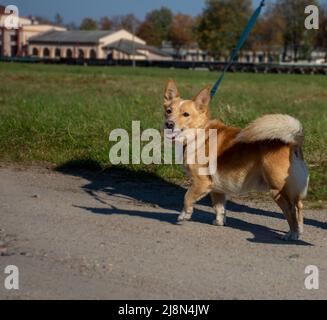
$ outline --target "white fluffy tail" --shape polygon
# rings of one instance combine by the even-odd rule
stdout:
[[[260,141],[271,140],[279,140],[287,144],[291,144],[296,146],[300,146],[303,144],[304,138],[303,128],[300,122],[296,119],[290,116],[281,114],[276,114],[274,115],[266,115],[259,118],[252,122],[249,126],[244,129],[237,135],[236,140],[237,142],[248,143],[252,143]]]

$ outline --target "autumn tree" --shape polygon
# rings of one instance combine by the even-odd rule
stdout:
[[[102,17],[101,19],[100,17],[99,26],[100,30],[111,30],[113,26],[113,24],[111,20],[107,17]]]
[[[144,40],[147,44],[152,45],[158,45],[158,37],[157,37],[155,28],[153,24],[154,23],[152,23],[148,21],[145,21],[141,23],[137,31],[137,36],[138,36]]]
[[[275,10],[275,15],[280,17],[283,19],[286,26],[283,36],[284,40],[284,51],[283,55],[285,60],[288,51],[292,51],[292,60],[297,61],[301,53],[307,55],[314,43],[315,34],[316,30],[306,30],[304,27],[304,22],[306,18],[306,15],[304,11],[306,6],[311,5],[317,5],[317,0],[277,0]],[[306,47],[305,52],[300,50]]]
[[[124,29],[128,31],[133,33],[134,32],[139,28],[140,22],[135,16],[134,14],[126,14],[128,15],[124,15],[116,16],[112,17],[111,22],[112,20],[112,26],[114,30]]]
[[[286,21],[276,13],[276,7],[270,4],[266,9],[263,15],[258,20],[252,31],[248,40],[245,45],[245,48],[253,51],[253,57],[255,58],[257,51],[263,51],[268,57],[269,55],[272,59],[275,55],[275,60],[279,60],[279,53],[284,44],[284,31],[286,27]],[[276,55],[277,53],[278,57]]]
[[[202,14],[198,17],[195,30],[196,30],[196,38],[201,48],[207,51],[212,56],[218,59],[222,56],[226,58],[235,46],[248,20],[252,13],[252,0],[206,0],[205,4],[205,8]]]
[[[151,11],[147,14],[145,20],[138,29],[138,35],[146,40],[147,39],[151,40],[149,44],[160,46],[163,40],[168,40],[169,36],[170,29],[173,21],[173,13],[169,8],[163,7],[159,9]]]
[[[315,47],[321,49],[325,51],[326,55],[325,59],[327,60],[327,4],[326,6],[321,8],[320,11],[320,16],[319,20],[320,22],[319,29],[317,32],[317,34],[315,40]]]
[[[93,30],[97,30],[98,26],[97,27],[97,22],[91,18],[87,18],[89,17],[83,19],[80,26],[80,30],[84,30],[88,31]]]
[[[194,20],[191,16],[182,14],[177,14],[174,18],[168,34],[169,38],[169,39],[172,43],[173,46],[177,51],[179,54],[180,49],[184,46],[191,44],[193,41],[193,34]]]

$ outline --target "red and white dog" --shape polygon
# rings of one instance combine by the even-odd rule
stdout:
[[[199,175],[199,168],[209,164],[188,164],[185,160],[184,164],[192,180],[191,186],[186,193],[184,201],[184,209],[177,219],[181,221],[190,220],[192,215],[194,203],[210,193],[216,216],[214,224],[218,226],[224,226],[226,221],[225,204],[226,195],[237,195],[252,191],[263,192],[270,191],[273,198],[282,210],[288,222],[290,230],[282,239],[289,240],[298,240],[303,230],[303,206],[301,200],[306,197],[309,178],[308,171],[303,158],[302,147],[304,136],[300,122],[291,116],[278,114],[272,115],[266,115],[256,120],[244,129],[227,126],[219,120],[210,120],[209,112],[210,94],[210,88],[206,87],[202,90],[191,100],[183,100],[174,82],[170,80],[166,87],[164,95],[165,123],[166,128],[173,131],[168,137],[177,139],[179,135],[193,129],[216,129],[217,135],[217,171],[213,174]],[[184,156],[187,149],[185,144]]]

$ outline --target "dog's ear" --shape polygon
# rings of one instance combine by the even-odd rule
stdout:
[[[178,90],[176,85],[173,80],[169,80],[167,83],[165,90],[164,97],[164,104],[165,106],[170,105],[173,100],[180,97],[180,94]]]
[[[210,96],[211,90],[210,86],[207,86],[201,90],[193,99],[197,107],[198,108],[202,110],[203,109],[207,109],[207,108],[209,105],[211,98],[211,94]]]

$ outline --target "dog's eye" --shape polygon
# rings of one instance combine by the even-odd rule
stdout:
[[[166,112],[167,114],[171,114],[172,112],[171,108],[170,110],[169,108]]]
[[[191,115],[189,113],[185,112],[183,114],[184,117],[189,117]]]

